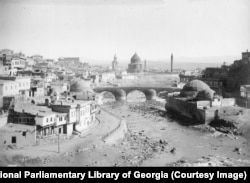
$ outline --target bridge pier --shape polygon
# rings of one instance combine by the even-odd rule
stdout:
[[[127,100],[126,93],[124,90],[120,89],[115,89],[117,90],[113,91],[113,93],[115,97],[116,101],[126,101]]]
[[[157,95],[155,90],[153,89],[148,89],[144,91],[145,97],[146,95],[146,100],[156,100]]]

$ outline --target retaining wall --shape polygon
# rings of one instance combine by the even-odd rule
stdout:
[[[114,116],[119,119],[119,124],[113,129],[105,135],[102,138],[102,139],[105,143],[112,144],[116,142],[118,140],[124,138],[124,137],[128,130],[127,129],[127,125],[126,121],[122,119],[114,114],[106,110],[102,109],[103,110],[113,116]]]

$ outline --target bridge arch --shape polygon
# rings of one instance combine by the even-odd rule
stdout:
[[[102,101],[108,100],[109,101],[110,100],[111,101],[115,100],[114,101],[116,100],[114,93],[110,91],[106,90],[105,90],[101,92],[100,93],[100,94]]]
[[[116,89],[114,90],[104,90],[100,93],[103,95],[103,93],[108,92],[108,93],[112,93],[112,94],[114,97],[116,101],[126,101],[126,92],[124,90],[120,89]]]
[[[129,102],[135,100],[135,97],[137,101],[139,101],[143,102],[147,100],[145,92],[142,90],[135,88],[136,89],[132,89],[128,91],[127,91],[126,95],[128,103]],[[145,97],[140,97],[139,94],[140,93]],[[135,96],[130,96],[134,94],[138,94]]]

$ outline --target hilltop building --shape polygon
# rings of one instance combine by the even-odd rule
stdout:
[[[226,97],[230,97],[233,96],[238,97],[240,92],[239,93],[241,84],[242,85],[246,85],[250,84],[250,52],[246,51],[247,52],[242,52],[242,58],[239,60],[235,60],[234,63],[228,66],[224,63],[220,68],[206,68],[202,76],[201,80],[205,82],[218,93]]]
[[[132,63],[128,64],[128,67],[127,72],[130,73],[142,73],[143,71],[143,65],[142,65],[140,57],[136,54],[138,53],[136,53],[132,56],[131,61],[131,62]]]

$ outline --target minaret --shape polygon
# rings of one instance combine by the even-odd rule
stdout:
[[[118,63],[117,60],[116,53],[114,56],[114,59],[112,63],[112,70],[114,70],[114,72],[117,68]]]
[[[173,72],[173,54],[171,54],[171,72]]]

